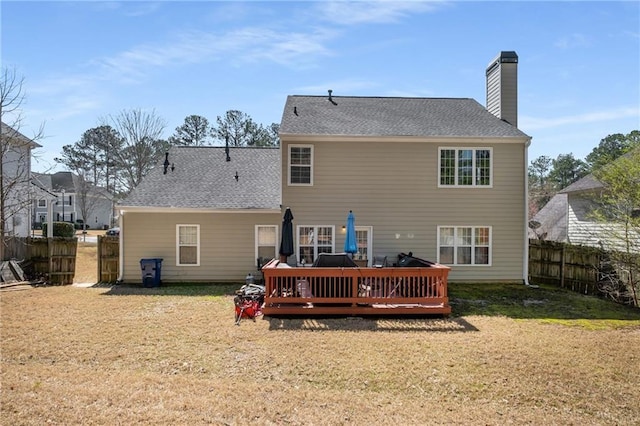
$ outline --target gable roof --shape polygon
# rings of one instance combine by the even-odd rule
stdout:
[[[308,96],[290,95],[287,99],[280,127],[280,136],[294,135],[395,136],[422,137],[480,137],[503,138],[523,138],[530,139],[527,135],[512,125],[494,116],[475,100],[468,98],[413,98],[391,97],[354,97],[332,96],[331,100],[325,96]]]
[[[117,205],[122,209],[128,207],[210,209],[264,209],[280,211],[280,170],[279,149],[270,148],[238,147],[230,148],[230,161],[226,161],[225,148],[209,146],[203,147],[174,147],[169,148],[168,162],[176,167],[172,171],[170,166],[164,175],[164,156],[128,196]]]
[[[573,193],[592,190],[597,189],[603,189],[604,185],[591,173],[569,185],[560,191],[560,193]],[[640,147],[627,152],[619,157],[613,160],[613,164],[614,163],[621,159],[626,158],[630,158],[635,155],[640,157]]]
[[[3,138],[7,137],[11,140],[17,141],[23,144],[29,145],[30,148],[40,148],[41,145],[32,140],[10,126],[1,121],[0,126],[0,131],[3,137]]]
[[[566,242],[568,239],[568,198],[566,193],[558,193],[551,198],[544,207],[534,215],[531,222],[537,222],[541,225],[535,229],[528,228],[529,238],[541,238],[549,241]]]
[[[582,178],[562,189],[559,193],[573,193],[591,190],[596,189],[600,189],[604,187],[602,183],[595,178],[593,174],[588,174]]]

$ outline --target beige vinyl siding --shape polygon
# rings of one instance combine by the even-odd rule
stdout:
[[[161,278],[163,282],[221,282],[225,281],[242,282],[249,272],[256,273],[255,240],[255,225],[278,225],[281,221],[281,215],[277,212],[272,214],[264,213],[142,213],[126,212],[122,215],[123,227],[121,246],[124,251],[124,282],[141,283],[140,258],[162,258]],[[189,225],[200,225],[200,266],[176,266],[176,224]]]
[[[500,63],[492,70],[487,77],[487,110],[500,118],[505,120],[515,126],[517,126],[517,119],[518,115],[517,108],[517,63]]]
[[[373,226],[373,255],[387,255],[390,262],[396,261],[397,253],[413,251],[413,255],[431,260],[437,260],[437,226],[492,226],[492,266],[454,266],[450,276],[451,280],[522,280],[524,241],[524,143],[490,143],[485,140],[472,143],[436,141],[420,142],[405,142],[397,140],[381,142],[314,142],[314,185],[310,187],[287,186],[287,161],[283,158],[283,205],[292,207],[295,225],[335,224],[336,228],[336,251],[342,251],[345,236],[340,231],[350,209],[356,215],[356,226]],[[438,188],[438,147],[474,147],[493,148],[493,188],[478,187]],[[297,139],[294,143],[310,143]],[[283,153],[288,151],[284,140]]]

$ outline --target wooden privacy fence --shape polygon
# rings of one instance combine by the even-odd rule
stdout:
[[[596,248],[572,245],[558,242],[529,239],[529,280],[535,282],[553,284],[585,294],[598,295],[599,270],[601,266],[603,252]]]
[[[10,259],[25,260],[23,269],[27,269],[30,274],[38,278],[42,277],[48,282],[55,285],[66,284],[72,284],[75,273],[77,246],[77,238],[65,238],[61,237],[47,238],[34,238],[30,237],[22,238],[13,238],[5,240],[5,258]]]
[[[98,236],[97,243],[97,272],[98,282],[113,282],[117,281],[119,268],[119,237],[113,236]]]

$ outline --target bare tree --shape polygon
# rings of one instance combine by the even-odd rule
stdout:
[[[3,241],[0,245],[0,259],[4,260],[5,252],[5,237],[11,237],[22,230],[30,230],[30,219],[29,214],[32,202],[32,195],[30,178],[31,158],[31,149],[40,146],[34,141],[42,137],[43,128],[31,139],[23,135],[20,130],[22,120],[21,107],[25,97],[23,86],[24,79],[17,76],[15,69],[3,68],[0,77],[0,119],[1,123],[0,138],[0,237]]]
[[[128,193],[140,183],[143,178],[166,150],[168,146],[167,142],[159,139],[166,125],[164,120],[157,115],[154,110],[147,112],[137,109],[121,111],[117,116],[109,116],[104,120],[114,128],[122,138],[122,145],[120,149],[113,153],[114,162],[120,173],[117,178],[122,187],[122,193]]]

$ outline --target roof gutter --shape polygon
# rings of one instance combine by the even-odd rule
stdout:
[[[132,206],[116,206],[116,210],[122,213],[126,212],[135,213],[213,213],[225,213],[238,214],[249,213],[253,214],[258,213],[276,213],[280,215],[281,211],[279,207],[269,208],[252,208],[230,209],[193,208],[181,207],[154,207]]]
[[[533,288],[538,288],[538,285],[531,285],[528,278],[529,262],[529,248],[528,225],[529,220],[528,213],[528,199],[529,195],[528,186],[528,149],[531,144],[531,138],[529,138],[524,147],[524,228],[524,239],[523,262],[523,282],[525,286]]]
[[[118,277],[115,283],[122,283],[124,280],[124,251],[125,245],[123,242],[124,235],[122,231],[124,229],[123,224],[124,221],[123,214],[119,214],[118,221],[118,225],[121,231],[119,236],[120,241],[119,246],[119,266]]]

